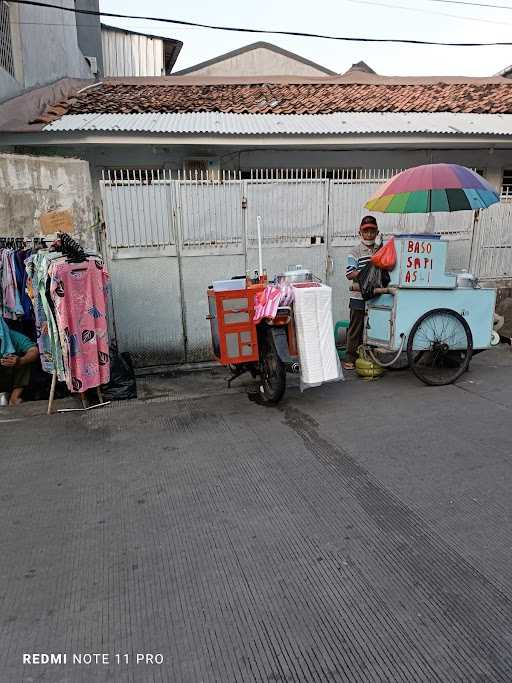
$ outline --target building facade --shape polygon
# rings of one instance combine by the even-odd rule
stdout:
[[[165,37],[139,33],[103,24],[101,24],[101,40],[105,77],[157,77],[169,75],[173,68],[182,46],[182,42]]]
[[[98,59],[101,66],[101,54],[85,55],[80,48],[76,16],[73,11],[80,3],[70,0],[62,0],[62,9],[58,9],[12,3],[5,0],[0,0],[0,102],[7,100],[27,90],[53,83],[64,78],[89,79],[94,77],[98,71]],[[98,9],[98,0],[88,0],[88,8]],[[48,0],[41,0],[46,4],[53,4]],[[85,56],[95,58],[89,61]],[[99,36],[99,24],[97,30]]]
[[[314,77],[323,77],[336,74],[323,66],[294,53],[267,42],[259,41],[213,58],[176,72],[175,75],[206,76],[210,77],[271,76],[280,75]]]

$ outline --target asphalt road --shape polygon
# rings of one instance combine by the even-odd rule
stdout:
[[[157,682],[398,681],[512,681],[512,353],[504,347],[476,357],[459,385],[427,389],[410,372],[390,373],[378,381],[364,382],[355,378],[302,393],[293,386],[278,409],[258,406],[237,390],[227,392],[218,372],[169,379],[172,388],[166,396],[166,379],[149,380],[142,395],[152,399],[117,404],[93,411],[46,416],[36,403],[0,412],[0,683],[110,681]],[[54,655],[54,663],[34,663],[34,655]]]

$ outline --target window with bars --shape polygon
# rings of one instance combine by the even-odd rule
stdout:
[[[183,170],[184,176],[192,179],[219,180],[220,165],[219,161],[216,159],[206,158],[189,158],[183,160]]]
[[[15,77],[14,61],[13,56],[11,32],[10,13],[9,3],[4,0],[0,0],[0,68],[4,69],[13,77]]]
[[[502,198],[512,199],[512,168],[508,169],[504,169],[503,172],[501,190],[501,194]]]
[[[204,174],[206,176],[208,169],[208,159],[185,159],[183,163],[183,169],[186,175]]]

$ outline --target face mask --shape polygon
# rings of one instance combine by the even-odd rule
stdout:
[[[366,246],[370,247],[374,245],[376,240],[375,238],[371,240],[369,240],[361,239],[362,243]]]

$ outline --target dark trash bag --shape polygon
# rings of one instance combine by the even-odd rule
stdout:
[[[125,352],[120,354],[114,349],[110,349],[110,382],[102,387],[102,392],[104,400],[117,401],[135,399],[137,398],[137,390],[135,377],[131,360],[130,354]]]
[[[375,296],[374,290],[377,288],[387,287],[390,281],[390,278],[388,273],[376,267],[373,263],[369,262],[366,266],[363,267],[358,276],[357,280],[363,300],[367,301]]]

